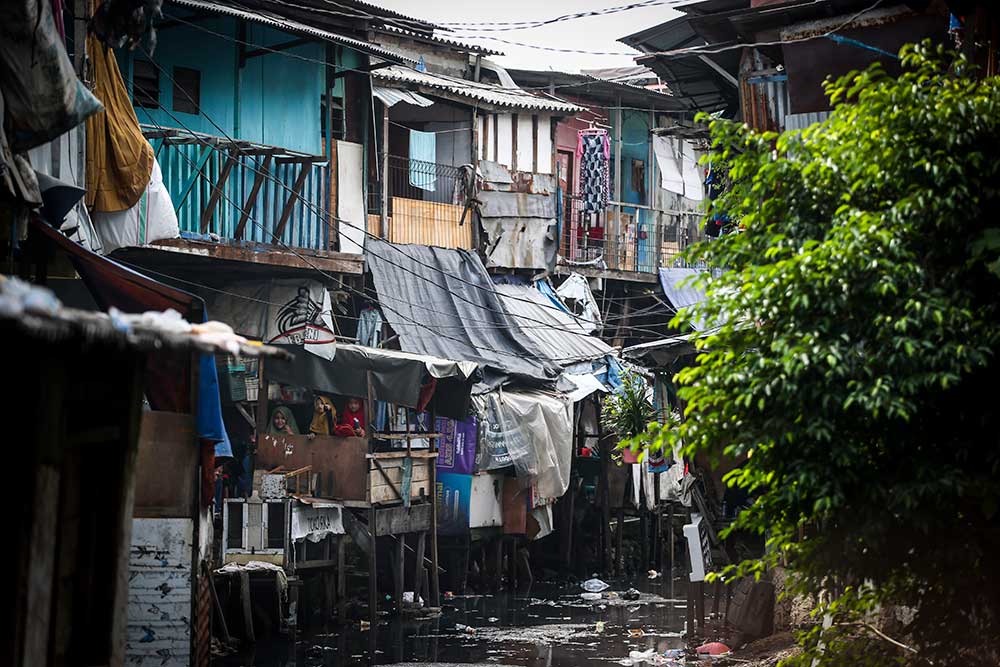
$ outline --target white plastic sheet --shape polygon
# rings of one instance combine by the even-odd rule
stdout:
[[[562,496],[568,488],[572,453],[572,404],[568,398],[535,391],[497,391],[477,399],[491,430],[503,443],[522,486],[535,485],[538,495],[545,498],[557,498]]]

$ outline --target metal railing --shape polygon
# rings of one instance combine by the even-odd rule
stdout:
[[[658,268],[682,265],[679,254],[689,245],[702,238],[701,223],[703,215],[700,211],[661,210],[644,206],[610,205],[605,211],[585,212],[581,198],[568,196],[565,201],[559,254],[568,265],[593,263],[597,267],[623,272],[654,273]]]
[[[387,196],[383,206],[382,186],[379,182],[370,183],[368,190],[368,215],[381,217],[384,208],[387,218],[381,226],[383,237],[395,243],[410,243],[452,248],[471,249],[473,237],[470,216],[462,223],[462,216],[465,205],[460,168],[454,166],[389,155],[385,166],[387,174]]]
[[[313,156],[275,154],[275,149],[250,146],[230,147],[220,140],[213,144],[203,138],[185,135],[150,138],[162,171],[164,184],[171,196],[181,231],[202,234],[215,234],[225,239],[242,240],[274,245],[283,243],[293,247],[331,251],[335,236],[331,231],[329,208],[330,173],[328,164]]]

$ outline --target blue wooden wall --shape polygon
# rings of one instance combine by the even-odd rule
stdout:
[[[193,130],[216,136],[228,136],[316,155],[324,153],[321,131],[321,100],[325,79],[326,44],[318,42],[250,58],[242,69],[238,69],[237,21],[229,17],[198,22],[197,27],[184,25],[161,30],[152,60],[160,67],[159,109],[135,108],[140,123]],[[174,110],[174,93],[171,78],[175,67],[191,68],[201,72],[200,103],[202,114],[189,114]],[[246,24],[247,51],[295,40],[299,36],[260,25]],[[118,55],[131,92],[134,59],[145,59],[145,53],[127,52]]]

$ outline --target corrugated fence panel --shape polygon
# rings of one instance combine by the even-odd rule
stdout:
[[[193,538],[193,521],[189,519],[153,519],[134,518],[130,550],[126,646],[126,660],[129,665],[164,667],[185,667],[190,663],[191,633]]]

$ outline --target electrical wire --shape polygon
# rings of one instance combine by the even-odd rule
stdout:
[[[646,0],[625,5],[569,14],[549,19],[533,21],[505,21],[483,22],[443,22],[438,25],[453,27],[463,26],[459,30],[474,30],[480,32],[498,32],[531,29],[562,22],[581,19],[605,16],[632,10],[658,6],[672,6],[692,0]]]
[[[460,277],[450,275],[435,266],[411,257],[390,242],[387,246],[395,250],[409,261],[476,289],[495,294],[494,290],[466,280]],[[383,240],[376,235],[369,232],[364,228],[335,216],[327,210],[319,208],[303,198],[299,197],[303,205],[321,218],[331,218],[362,233],[367,237],[378,240]],[[257,156],[247,154],[223,128],[203,110],[199,109],[200,113],[234,146],[237,152],[249,157],[256,162]],[[220,150],[217,145],[206,140],[202,140],[182,121],[168,110],[161,107],[162,111],[187,131],[200,143],[214,150]],[[393,262],[385,257],[368,250],[369,254],[412,275],[436,286],[441,287],[428,278],[400,264]],[[182,87],[177,87],[171,75],[151,57],[144,47],[140,46],[151,62],[162,74],[168,78],[174,87],[180,89],[192,104],[196,103]],[[463,297],[454,291],[445,289],[452,296],[473,306],[495,314],[508,315],[505,311],[499,311]],[[298,197],[292,188],[267,172],[251,168],[255,173],[268,179],[285,190],[291,195]],[[156,127],[161,130],[167,129],[155,123],[150,112],[145,107],[141,107]],[[544,307],[531,300],[511,297],[512,299],[540,307]],[[551,327],[550,323],[545,322],[531,318],[526,318],[540,324]],[[561,330],[576,335],[590,335],[568,329]],[[574,315],[579,324],[586,326],[587,322]],[[274,235],[262,225],[258,225],[267,233]],[[553,305],[552,310],[564,312]],[[313,263],[307,262],[311,266],[318,269]],[[188,159],[184,154],[179,154]],[[281,241],[282,245],[288,246]]]

